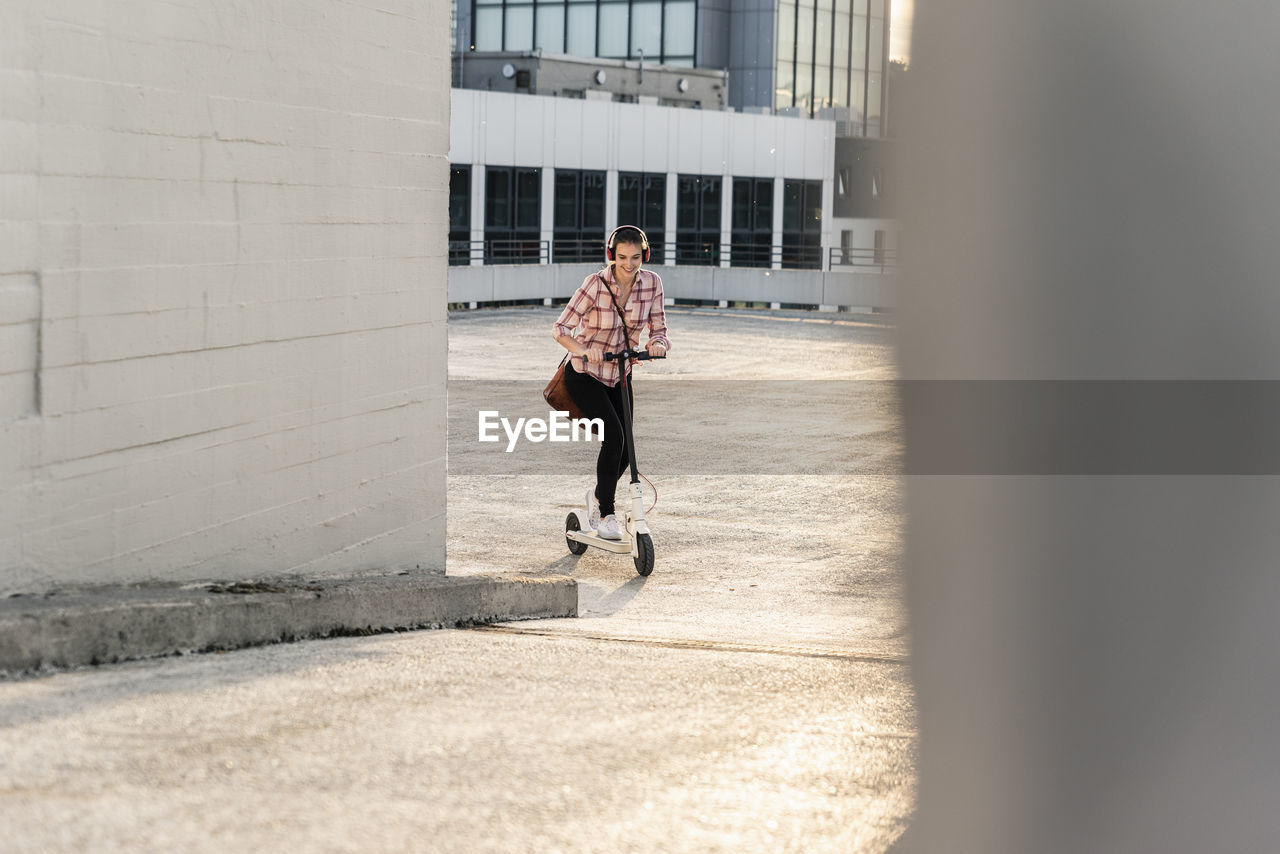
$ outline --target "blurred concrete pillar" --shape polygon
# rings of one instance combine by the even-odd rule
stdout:
[[[1280,215],[1279,6],[1234,0],[1194,4],[1137,0],[918,2],[910,73],[912,94],[903,119],[906,271],[901,316],[901,368],[907,382],[908,582],[921,727],[920,804],[908,846],[925,852],[1184,852],[1276,850],[1280,835],[1280,474],[1270,456],[1250,467],[1269,435],[1280,445],[1280,425],[1239,414],[1276,385],[1234,385],[1224,405],[1214,382],[1172,387],[1144,381],[1280,379]],[[1186,388],[1185,411],[1129,408],[1113,394],[1158,395]],[[1159,451],[1136,468],[1107,441],[1112,427],[1124,448],[1150,439]],[[946,412],[990,393],[993,404],[967,411],[963,429]],[[1232,448],[1233,462],[1222,465],[1211,446]],[[1129,380],[1131,385],[1039,382]],[[968,380],[1031,381],[966,386]],[[1087,445],[1072,444],[1083,424]]]

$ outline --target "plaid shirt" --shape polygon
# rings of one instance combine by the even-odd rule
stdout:
[[[604,283],[613,286],[615,282],[612,267],[600,273],[592,273],[575,292],[554,325],[554,333],[558,336],[570,336],[586,347],[598,345],[606,352],[620,352],[623,348],[623,330],[611,296],[611,291]],[[624,309],[627,327],[631,334],[630,348],[640,350],[640,328],[647,324],[649,342],[660,342],[670,351],[665,318],[662,283],[658,274],[646,269],[637,270],[637,277]],[[619,379],[617,363],[612,361],[597,365],[587,364],[583,357],[572,356],[574,370],[590,375],[610,387],[615,386]]]

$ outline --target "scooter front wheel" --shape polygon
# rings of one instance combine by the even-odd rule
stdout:
[[[578,542],[566,536],[566,541],[569,551],[575,555],[582,555],[586,550],[588,546],[584,543]],[[566,516],[565,527],[566,533],[580,530],[580,525],[576,513],[571,512]]]
[[[642,576],[648,576],[652,573],[654,566],[654,550],[650,535],[646,533],[635,534],[637,553],[633,560],[637,573]]]

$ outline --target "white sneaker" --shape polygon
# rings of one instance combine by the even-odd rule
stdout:
[[[586,493],[586,504],[588,512],[589,527],[592,529],[598,528],[600,521],[600,514],[599,505],[594,492],[594,487],[590,487]]]
[[[615,515],[611,514],[601,520],[597,529],[597,533],[600,538],[617,541],[622,539],[622,535],[619,523]]]

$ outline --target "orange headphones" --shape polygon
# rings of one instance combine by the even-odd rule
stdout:
[[[648,263],[650,259],[650,248],[647,236],[643,230],[636,226],[630,225],[622,225],[613,230],[606,241],[605,247],[606,253],[606,259],[610,262],[615,262],[616,239],[619,231],[629,228],[633,229],[639,233],[641,238],[642,258],[642,263]]]

